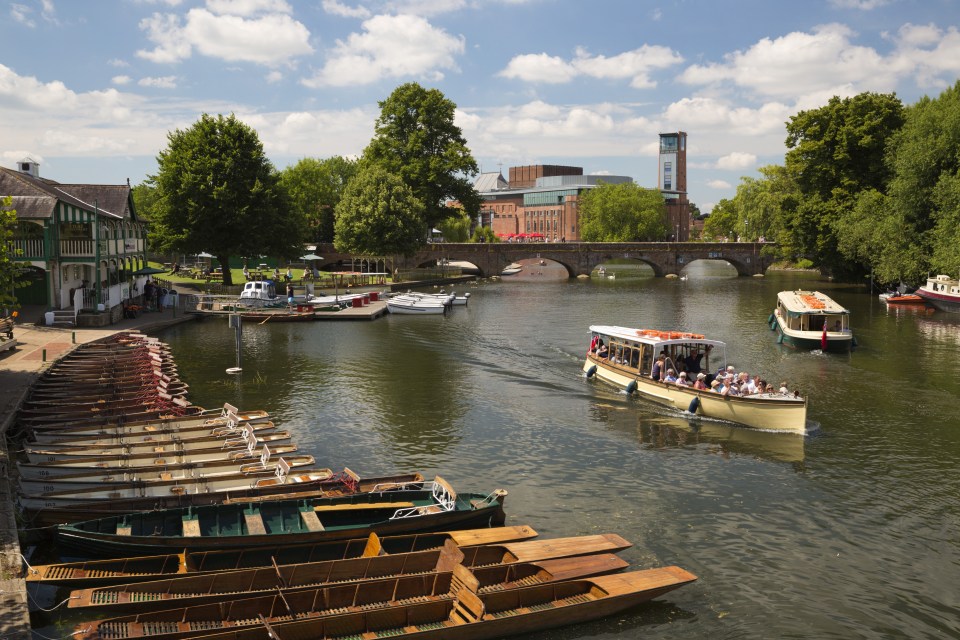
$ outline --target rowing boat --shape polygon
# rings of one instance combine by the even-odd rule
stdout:
[[[537,531],[526,525],[510,526],[380,537],[375,534],[348,540],[261,548],[200,551],[116,559],[98,560],[29,566],[24,578],[26,582],[61,585],[77,588],[158,580],[169,577],[193,575],[201,576],[228,571],[298,564],[332,560],[393,555],[441,548],[449,541],[462,549],[479,546],[492,547],[496,545],[520,560],[530,560],[529,547],[525,547],[526,553],[511,544],[520,541],[529,541],[537,536]],[[570,550],[555,540],[538,541],[540,557],[551,552],[556,557]],[[616,539],[611,539],[610,548],[603,551],[614,552],[620,545]]]
[[[203,635],[205,640],[266,640],[306,638],[321,640],[336,638],[415,638],[419,640],[481,640],[537,631],[596,619],[622,612],[696,580],[696,576],[678,567],[661,568],[515,588],[505,588],[482,593],[478,581],[462,568],[448,587],[451,591],[431,596],[407,597],[406,593],[382,594],[384,604],[377,605],[343,591],[322,590],[324,594],[339,595],[342,599],[325,601],[315,592],[270,596],[196,608],[188,613],[181,610],[116,618],[78,625],[71,636],[76,640],[95,640],[148,637],[152,640],[168,640]],[[328,615],[295,616],[288,614],[303,600],[311,599],[310,608],[326,610]],[[246,620],[247,624],[239,628],[238,622]],[[385,591],[390,585],[380,584]],[[149,615],[150,625],[144,620]]]
[[[391,580],[402,591],[407,589],[407,578],[415,576],[413,584],[435,584],[433,577],[450,578],[455,566],[468,567],[483,587],[508,588],[515,584],[532,584],[614,573],[627,567],[627,563],[611,553],[586,550],[575,557],[543,558],[519,561],[508,555],[477,553],[481,548],[462,550],[450,543],[440,549],[395,555],[326,561],[219,573],[202,576],[180,577],[148,582],[75,590],[70,595],[68,607],[89,612],[109,611],[142,613],[175,607],[184,608],[210,603],[220,603],[263,596],[281,591],[285,595],[306,590],[317,590],[337,584],[337,589],[352,582],[358,590],[370,589],[372,593],[381,592],[376,584],[362,584]],[[440,587],[449,590],[449,585],[440,581]],[[485,562],[473,562],[479,555]]]
[[[275,431],[276,425],[271,421],[248,422],[241,425],[234,423],[224,426],[208,426],[201,423],[194,427],[177,429],[157,428],[138,432],[132,431],[123,435],[72,435],[53,432],[44,433],[39,437],[34,437],[34,441],[25,443],[25,446],[50,450],[73,450],[83,448],[93,448],[128,447],[138,445],[164,444],[173,442],[220,441],[231,438],[244,438],[244,431],[257,433],[258,435]]]
[[[186,428],[199,424],[210,426],[226,425],[232,420],[238,423],[250,422],[264,420],[270,417],[266,411],[259,410],[247,411],[241,411],[229,403],[225,403],[223,409],[204,409],[197,407],[198,411],[195,415],[185,416],[172,416],[167,418],[155,420],[133,421],[126,420],[121,423],[111,423],[99,425],[61,425],[54,428],[35,427],[32,433],[48,432],[95,435],[115,433],[119,435],[140,429],[161,428],[168,428],[173,429]]]
[[[190,436],[205,434],[220,437],[228,434],[239,435],[243,427],[256,431],[275,428],[276,424],[265,418],[241,422],[237,421],[199,420],[179,426],[173,426],[163,423],[151,425],[117,426],[106,426],[74,431],[66,430],[58,430],[34,433],[31,438],[34,444],[64,444],[84,442],[102,444],[143,441],[154,437],[158,439],[175,434]]]
[[[163,548],[186,549],[234,548],[348,539],[372,533],[386,534],[442,530],[487,524],[502,524],[504,517],[502,506],[507,491],[498,490],[486,495],[468,493],[458,495],[441,477],[423,483],[421,488],[333,497],[217,505],[152,511],[120,515],[56,526],[58,544],[90,554],[128,555],[156,552]]]

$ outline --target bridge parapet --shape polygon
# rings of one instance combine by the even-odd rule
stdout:
[[[469,262],[477,266],[482,276],[498,275],[508,264],[524,259],[537,258],[551,260],[563,265],[571,276],[588,275],[599,265],[614,259],[632,259],[648,264],[659,277],[672,273],[678,274],[684,267],[697,260],[723,260],[735,267],[739,276],[763,274],[773,261],[761,250],[772,243],[708,243],[684,242],[605,243],[563,242],[559,243],[430,243],[409,257],[395,257],[394,264],[402,268],[413,268],[441,259]],[[317,246],[317,252],[323,254],[327,264],[340,260],[349,261],[350,256],[336,253],[332,245]]]

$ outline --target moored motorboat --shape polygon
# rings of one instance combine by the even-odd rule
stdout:
[[[661,369],[668,366],[679,372],[681,362],[691,378],[702,372],[705,380],[710,381],[711,355],[715,364],[727,365],[725,354],[713,355],[726,349],[723,342],[706,338],[699,334],[596,325],[590,327],[594,342],[602,341],[606,356],[592,345],[582,368],[588,377],[596,377],[623,390],[691,414],[766,430],[805,434],[807,404],[804,398],[771,393],[738,396],[662,381],[651,377],[657,367]],[[662,352],[665,356],[664,364],[656,365],[655,361]]]
[[[502,504],[507,491],[497,490],[490,494],[458,494],[438,476],[434,481],[422,483],[422,488],[363,493],[340,497],[213,505],[189,508],[140,512],[56,526],[57,544],[94,554],[103,553],[113,555],[158,552],[161,548],[188,549],[233,548],[354,538],[360,535],[438,530],[503,522]]]
[[[420,315],[443,315],[448,309],[450,304],[442,300],[431,298],[417,297],[403,294],[393,296],[387,299],[386,305],[389,312],[393,314]]]
[[[950,312],[960,312],[960,281],[949,276],[941,274],[927,279],[926,283],[915,292],[938,310]]]
[[[778,292],[777,307],[767,320],[770,327],[779,333],[778,342],[802,349],[819,349],[823,351],[848,351],[856,344],[850,325],[850,312],[823,293],[816,291],[795,290]]]
[[[508,276],[515,275],[521,272],[523,268],[523,265],[516,263],[512,263],[501,271],[501,276]]]
[[[530,549],[542,557],[574,554],[556,540],[535,541],[540,546],[517,548],[512,543],[531,540],[539,534],[527,524],[429,533],[418,533],[381,537],[374,533],[362,538],[295,545],[268,546],[251,549],[237,549],[198,551],[115,559],[95,560],[29,566],[24,578],[26,582],[62,585],[77,588],[141,582],[188,575],[208,575],[222,572],[344,559],[373,557],[439,549],[450,542],[461,549],[476,547],[499,549],[520,560],[531,560]],[[622,537],[614,536],[603,550],[610,553],[620,550]],[[577,538],[577,548],[583,548],[583,539]]]
[[[924,298],[922,296],[915,294],[892,292],[887,292],[879,295],[880,300],[888,304],[925,304]]]

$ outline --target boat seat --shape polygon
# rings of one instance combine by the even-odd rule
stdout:
[[[262,535],[266,534],[264,523],[259,513],[255,512],[244,512],[244,518],[249,534],[254,535]]]
[[[324,531],[324,528],[317,515],[314,511],[300,511],[301,518],[304,524],[309,531],[314,532]]]
[[[126,536],[130,536],[132,533],[132,529],[131,525],[118,525],[116,532],[117,535]]]
[[[199,522],[199,519],[195,517],[184,517],[182,521],[183,537],[201,537]]]
[[[365,503],[357,504],[323,505],[314,506],[313,509],[316,512],[332,511],[355,510],[382,509],[395,509],[416,506],[411,502],[390,502],[388,503]]]

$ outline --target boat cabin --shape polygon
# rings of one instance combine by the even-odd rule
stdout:
[[[257,300],[265,302],[273,302],[277,301],[277,296],[273,280],[262,280],[260,281],[252,281],[246,283],[240,297],[244,301],[252,301]]]
[[[710,373],[712,355],[714,366],[726,366],[725,353],[714,354],[714,348],[725,346],[723,342],[706,339],[703,335],[690,333],[594,326],[590,328],[594,336],[590,351],[602,358],[600,348],[609,362],[634,374],[650,378],[655,361],[662,352],[665,357],[665,368],[672,369],[676,372],[687,371],[688,375],[699,372]]]
[[[930,291],[937,293],[942,293],[952,295],[960,295],[960,281],[949,276],[940,274],[933,278],[928,278],[927,287]]]
[[[828,331],[837,332],[845,332],[850,331],[849,317],[850,312],[825,295],[817,291],[798,291],[783,291],[778,294],[777,309],[780,317],[788,329],[795,331],[805,331],[820,332],[826,327]]]

